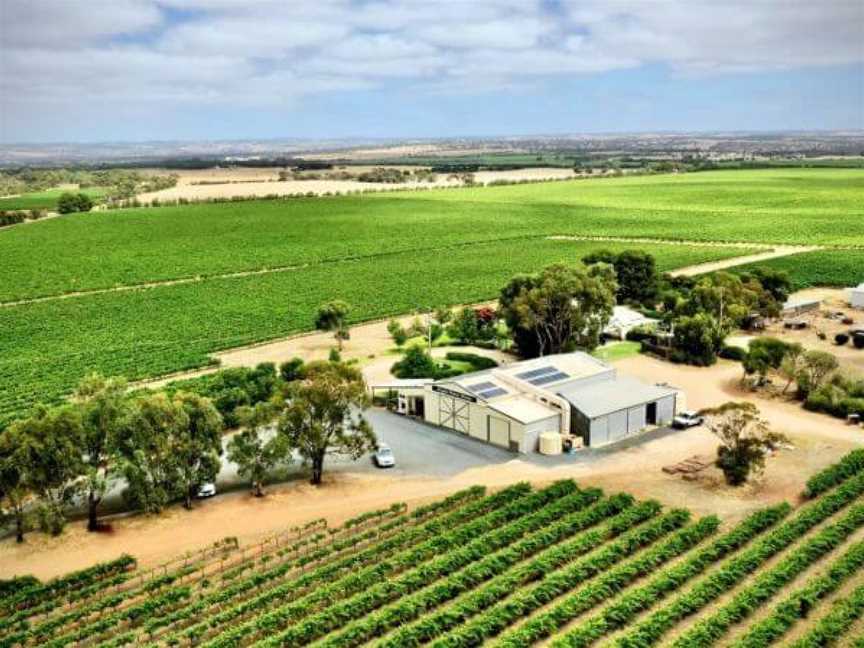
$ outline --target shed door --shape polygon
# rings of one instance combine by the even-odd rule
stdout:
[[[627,410],[621,410],[610,414],[607,416],[608,422],[608,441],[611,442],[618,441],[626,437],[628,432],[627,421]]]
[[[506,420],[490,416],[487,418],[488,432],[488,439],[490,443],[509,449],[510,435],[510,422]]]
[[[469,431],[469,402],[451,397],[443,396],[439,398],[439,417],[440,425],[467,434]]]
[[[628,420],[627,429],[628,435],[635,434],[645,427],[646,408],[643,406],[632,408],[628,411]]]

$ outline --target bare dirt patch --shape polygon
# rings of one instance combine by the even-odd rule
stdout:
[[[823,303],[820,310],[803,314],[795,319],[802,319],[808,323],[807,329],[793,330],[784,328],[782,321],[768,323],[765,331],[758,334],[776,337],[787,342],[798,342],[806,349],[825,351],[836,356],[842,368],[864,374],[864,349],[856,349],[851,341],[841,347],[834,343],[834,336],[839,333],[847,333],[852,328],[864,328],[864,311],[850,307],[843,290],[818,288],[797,292],[792,297],[796,300],[820,299]],[[739,342],[754,338],[756,334],[739,336]],[[842,324],[844,316],[852,319],[853,324]],[[824,335],[825,339],[820,338],[820,333]]]

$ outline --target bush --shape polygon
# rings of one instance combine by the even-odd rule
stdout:
[[[437,378],[439,368],[423,347],[415,346],[411,346],[407,351],[402,359],[397,362],[392,366],[391,371],[397,378]]]
[[[848,334],[842,333],[837,333],[834,338],[835,343],[839,346],[843,346],[848,342],[850,338]]]
[[[81,193],[77,193],[65,192],[58,198],[57,209],[59,213],[64,214],[79,212],[87,212],[91,210],[93,206],[93,201],[87,194]]]
[[[743,361],[747,355],[747,350],[737,346],[728,345],[724,345],[718,354],[720,358],[739,362]]]
[[[292,382],[303,377],[304,369],[304,361],[300,358],[295,357],[281,364],[279,368],[280,376],[285,382]]]
[[[448,352],[445,356],[447,360],[466,362],[470,363],[474,369],[479,370],[491,369],[498,366],[498,364],[495,360],[475,354],[462,352]]]
[[[652,339],[654,334],[652,328],[644,326],[638,326],[629,330],[625,336],[628,341],[640,342]]]

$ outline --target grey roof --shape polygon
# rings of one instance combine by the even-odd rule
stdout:
[[[674,389],[663,386],[647,384],[635,379],[627,377],[615,377],[585,386],[573,385],[559,390],[556,392],[587,417],[591,419],[624,409],[648,403],[676,393]]]

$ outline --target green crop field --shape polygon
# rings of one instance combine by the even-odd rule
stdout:
[[[403,648],[424,645],[440,648],[479,646],[518,648],[537,645],[565,648],[601,645],[628,648],[649,646],[762,648],[784,642],[797,648],[815,648],[854,640],[864,609],[862,582],[864,562],[864,451],[858,450],[809,480],[803,504],[794,509],[786,503],[758,510],[736,524],[710,516],[696,519],[684,509],[667,510],[655,501],[639,501],[626,494],[610,494],[565,479],[538,490],[522,482],[493,493],[476,486],[410,511],[403,503],[362,515],[333,530],[320,521],[245,547],[229,541],[145,571],[129,555],[46,583],[36,583],[0,600],[0,646],[37,645],[53,648],[75,645],[114,647],[126,645],[280,648],[306,646],[321,648]]]
[[[57,206],[57,202],[60,196],[70,190],[56,189],[45,190],[47,191],[29,193],[13,197],[0,197],[0,211],[29,210],[43,209],[46,210],[55,210]],[[105,195],[105,189],[98,187],[91,187],[80,191],[86,194],[96,201]]]
[[[735,171],[569,181],[498,187],[375,194],[327,199],[297,199],[122,210],[52,219],[35,227],[0,230],[0,258],[4,258],[5,281],[0,284],[0,301],[117,285],[282,266],[501,239],[541,238],[548,235],[647,237],[678,240],[764,242],[864,246],[864,170],[794,169],[786,170]]]
[[[767,267],[787,272],[792,280],[794,287],[798,289],[816,286],[843,287],[855,286],[864,281],[864,250],[820,250],[774,259],[751,266],[742,264],[736,271],[744,272],[756,266]]]
[[[131,209],[80,214],[0,231],[4,278],[0,289],[0,401],[0,425],[38,401],[56,402],[88,371],[119,373],[135,379],[206,365],[215,351],[310,329],[315,308],[326,299],[343,298],[354,305],[354,321],[388,316],[424,307],[489,299],[513,273],[536,270],[554,261],[575,262],[591,249],[641,247],[655,254],[662,270],[748,253],[746,248],[548,240],[551,235],[649,238],[706,241],[815,243],[864,247],[864,171],[851,169],[775,169],[583,180],[494,187],[375,194],[318,199],[307,198]],[[178,279],[185,283],[56,299],[62,294],[138,286]],[[847,270],[821,270],[820,278],[831,272],[854,273],[851,261]],[[42,302],[14,305],[7,302],[44,298]]]
[[[40,399],[54,402],[90,370],[141,378],[207,365],[210,352],[282,336],[311,328],[317,306],[327,299],[343,298],[354,306],[353,320],[360,321],[409,312],[421,307],[481,301],[495,297],[500,287],[515,273],[533,271],[553,262],[577,263],[583,255],[600,248],[622,250],[627,244],[542,240],[524,242],[502,241],[317,264],[289,271],[208,280],[129,291],[111,292],[0,308],[0,423]],[[745,254],[753,250],[712,246],[699,247],[667,244],[651,247],[662,270]]]

